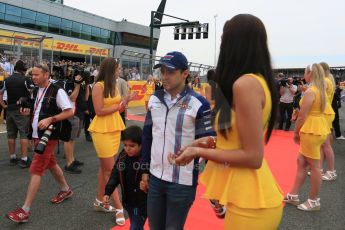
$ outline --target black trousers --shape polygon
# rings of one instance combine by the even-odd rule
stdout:
[[[84,128],[85,136],[90,135],[88,129],[92,119],[93,119],[94,116],[87,114],[85,114],[84,117]]]
[[[279,126],[278,128],[282,130],[284,122],[286,123],[285,125],[285,129],[283,129],[287,131],[290,129],[291,123],[291,119],[293,111],[293,102],[291,103],[286,103],[280,102],[279,107],[280,115]]]
[[[333,108],[335,113],[335,117],[332,123],[333,128],[335,133],[335,137],[340,137],[341,135],[340,127],[339,118],[339,112],[338,108],[334,109],[336,108]]]

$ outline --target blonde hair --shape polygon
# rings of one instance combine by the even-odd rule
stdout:
[[[328,64],[326,62],[322,62],[320,63],[319,63],[322,67],[324,71],[325,75],[325,77],[330,79],[333,85],[333,88],[337,88],[336,87],[335,81],[333,76],[330,72],[330,68]]]
[[[26,72],[25,76],[29,77],[32,76],[32,68],[29,68]]]
[[[326,105],[326,91],[325,82],[324,77],[325,79],[325,73],[323,67],[319,64],[318,64],[315,63],[309,66],[308,65],[307,71],[312,73],[312,84],[319,90],[321,98],[321,109],[322,113],[325,109]]]

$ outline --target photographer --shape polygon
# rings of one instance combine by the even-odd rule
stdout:
[[[50,83],[49,78],[49,69],[47,65],[43,64],[39,64],[34,67],[32,71],[33,80],[37,88],[34,89],[33,94],[34,102],[31,108],[20,108],[21,115],[27,116],[31,115],[32,127],[32,135],[36,148],[43,142],[46,143],[42,153],[36,151],[29,171],[31,175],[26,197],[25,202],[23,206],[10,212],[6,215],[9,219],[17,223],[28,222],[29,218],[29,213],[31,205],[40,187],[41,178],[46,170],[49,169],[55,180],[59,183],[60,191],[57,195],[50,200],[54,204],[58,204],[62,202],[73,195],[73,192],[67,183],[61,169],[57,163],[54,153],[59,138],[68,138],[70,131],[70,127],[68,122],[61,122],[73,115],[72,107],[69,99],[66,93],[61,88],[54,84]],[[55,127],[52,131],[50,136],[47,136],[47,129],[53,125]]]
[[[66,165],[63,170],[68,173],[75,174],[79,174],[83,171],[78,167],[84,165],[84,163],[79,161],[74,158],[74,151],[75,139],[79,137],[84,118],[84,114],[87,110],[86,99],[89,93],[89,87],[86,87],[86,84],[83,84],[86,79],[82,77],[84,71],[77,68],[76,67],[72,68],[71,67],[68,69],[67,78],[64,80],[61,79],[56,83],[60,86],[66,91],[69,97],[73,107],[74,111],[74,116],[68,120],[72,124],[72,128],[70,140],[64,142],[64,149],[66,161]]]
[[[9,77],[4,80],[0,95],[0,102],[3,108],[7,109],[6,124],[7,132],[8,146],[10,157],[10,165],[15,165],[18,163],[20,167],[25,168],[30,167],[30,160],[27,155],[28,147],[28,136],[29,118],[25,117],[20,114],[20,98],[30,98],[31,91],[33,87],[33,84],[30,78],[25,77],[25,73],[27,69],[24,62],[22,60],[18,60],[14,67],[14,73]],[[21,152],[21,161],[18,160],[15,152],[16,148],[16,140],[18,132],[20,136]],[[6,89],[7,93],[7,106],[3,101],[3,94]]]
[[[291,119],[293,111],[293,106],[294,96],[297,91],[297,86],[293,84],[293,79],[294,78],[290,77],[286,80],[280,80],[280,96],[281,94],[279,106],[280,114],[279,129],[283,131],[283,127],[284,121],[286,122],[284,131],[289,131],[291,124]]]
[[[341,107],[341,92],[342,90],[339,85],[340,79],[338,78],[335,79],[336,84],[336,88],[334,94],[334,96],[332,102],[332,107],[335,113],[335,118],[332,123],[333,128],[335,133],[335,138],[338,140],[345,140],[345,138],[341,133],[340,129],[339,116],[339,110]]]

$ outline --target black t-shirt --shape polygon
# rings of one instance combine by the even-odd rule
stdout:
[[[8,96],[7,101],[9,110],[13,108],[14,109],[19,109],[19,105],[18,107],[17,102],[21,97],[25,97],[29,98],[30,96],[30,92],[33,88],[34,86],[31,78],[25,76],[19,73],[14,73],[13,75],[5,79],[1,90],[7,90],[7,94]]]

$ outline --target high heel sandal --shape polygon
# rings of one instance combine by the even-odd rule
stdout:
[[[104,203],[100,201],[97,199],[96,199],[93,205],[94,205],[94,209],[97,211],[104,212],[115,212],[116,210],[113,206],[109,205],[104,205]]]
[[[116,224],[120,226],[124,226],[125,225],[125,221],[126,221],[124,217],[117,217],[118,214],[120,214],[124,215],[124,210],[122,209],[115,209],[116,213],[115,214],[116,221],[115,219]]]
[[[215,213],[218,218],[223,219],[225,218],[226,211],[226,207],[220,204],[218,200],[209,200],[210,203]]]
[[[283,202],[284,202],[288,204],[294,205],[295,206],[299,205],[300,202],[299,197],[298,195],[293,195],[295,194],[286,193],[288,194],[284,197]]]
[[[337,180],[336,179],[337,177],[336,170],[332,170],[334,171],[325,171],[327,172],[323,175],[322,176],[322,180],[329,181]]]
[[[304,211],[319,211],[321,207],[320,200],[320,198],[318,198],[314,200],[310,199],[306,199],[308,200],[302,204],[298,205],[297,208],[298,209]]]

